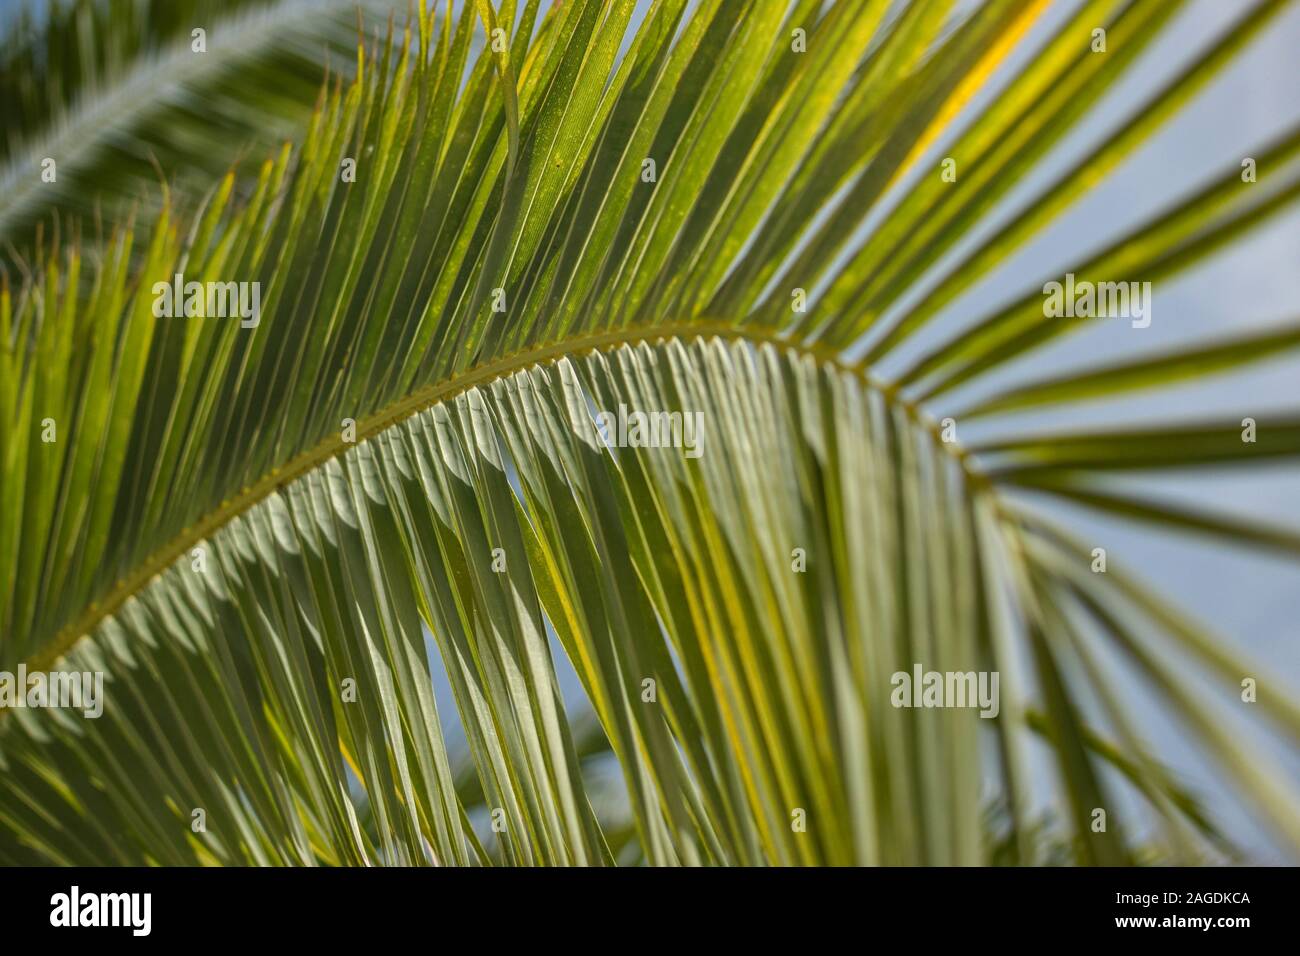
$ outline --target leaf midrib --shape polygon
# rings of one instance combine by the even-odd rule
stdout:
[[[919,406],[903,398],[895,387],[877,379],[868,369],[846,363],[836,351],[821,344],[792,341],[766,329],[708,322],[689,322],[627,328],[577,337],[510,353],[423,387],[357,422],[354,441],[345,441],[339,431],[263,475],[144,558],[127,576],[120,578],[103,597],[90,603],[79,617],[55,633],[54,637],[25,663],[29,672],[49,669],[101,623],[195,545],[282,488],[339,455],[408,418],[443,401],[526,368],[566,358],[576,358],[591,352],[685,337],[712,337],[766,344],[811,358],[857,379],[934,436],[938,445],[952,456],[970,482],[982,486],[988,480],[973,464],[969,451],[955,442],[939,441],[940,427]]]

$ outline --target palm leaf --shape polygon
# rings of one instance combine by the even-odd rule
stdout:
[[[946,394],[1081,326],[1045,318],[1034,294],[958,330],[891,379],[877,367],[948,302],[1064,210],[1245,49],[1282,4],[1255,3],[1119,133],[952,269],[941,254],[1121,76],[1178,5],[1092,2],[1038,38],[1040,55],[1007,65],[1043,5],[914,3],[889,16],[879,2],[654,3],[621,53],[633,2],[556,4],[467,4],[455,18],[424,8],[404,34],[360,53],[351,82],[327,86],[297,146],[273,154],[252,177],[220,178],[195,213],[168,201],[146,227],[118,226],[99,256],[68,242],[0,294],[0,505],[0,665],[103,671],[109,680],[100,720],[22,709],[0,713],[0,859],[6,862],[385,864],[783,864],[1043,862],[1043,828],[1078,862],[1203,861],[1231,851],[1211,814],[1151,752],[1106,676],[1113,657],[1153,688],[1299,853],[1295,784],[1233,750],[1186,671],[1232,695],[1249,668],[1124,570],[1091,575],[1089,551],[1024,506],[1024,489],[1296,556],[1293,535],[1113,494],[1095,481],[1118,470],[1297,458],[1294,416],[1267,421],[1249,446],[1233,422],[951,443],[942,422]],[[1085,258],[1080,275],[1165,277],[1198,262],[1294,204],[1294,133],[1263,151],[1257,186],[1227,175]],[[1295,343],[1286,331],[1080,372],[1059,386],[1013,386],[978,412],[1116,396],[1278,354]],[[926,670],[1000,673],[999,714],[893,707],[891,675]],[[259,281],[261,321],[156,317],[154,285],[181,272],[187,281]],[[620,408],[702,415],[699,450],[611,447],[592,413]],[[566,657],[622,775],[627,814],[602,809],[586,756],[600,746],[575,728],[556,662]],[[974,101],[975,121],[955,135],[972,180],[946,192],[915,171]],[[1260,696],[1260,713],[1293,740],[1300,718],[1282,692]],[[879,334],[871,329],[937,268],[941,282]],[[1090,60],[1085,24],[1107,23],[1119,55]],[[790,310],[793,288],[818,290],[807,313]],[[453,711],[466,740],[463,765],[447,728]]]
[[[0,112],[5,131],[0,143],[0,239],[31,255],[36,235],[55,233],[68,220],[104,230],[124,221],[134,208],[152,218],[159,201],[160,179],[165,177],[177,199],[205,192],[232,165],[248,174],[273,144],[298,137],[311,115],[327,72],[350,74],[359,30],[377,31],[402,4],[387,0],[75,0],[54,5],[40,24],[26,10],[0,46]],[[205,30],[205,52],[194,51],[193,29]],[[53,159],[55,180],[47,181],[42,163]]]

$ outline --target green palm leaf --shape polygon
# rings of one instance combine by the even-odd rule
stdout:
[[[422,9],[406,33],[361,54],[350,83],[327,85],[300,138],[248,176],[217,178],[197,211],[169,199],[145,227],[120,224],[96,255],[68,242],[0,291],[0,666],[104,671],[106,707],[97,721],[29,708],[0,711],[0,862],[184,864],[959,864],[1044,862],[1044,829],[1078,862],[1203,861],[1234,852],[1212,815],[1152,750],[1110,677],[1117,661],[1190,729],[1295,852],[1300,852],[1297,788],[1225,731],[1242,676],[1259,674],[1122,568],[1093,575],[1090,550],[1039,514],[1044,496],[1297,558],[1296,533],[1117,494],[1100,481],[1118,470],[1270,462],[1300,456],[1294,414],[1262,422],[1258,443],[1242,444],[1236,422],[950,441],[946,396],[1083,325],[1046,316],[1036,291],[964,328],[944,328],[938,311],[1060,214],[1245,49],[1285,4],[1255,3],[1125,127],[953,266],[943,253],[1119,79],[1180,5],[1093,1],[1038,36],[1038,55],[1007,65],[1045,6],[993,1],[963,15],[947,3],[799,2],[655,2],[630,38],[634,2]],[[1083,260],[1080,276],[1161,278],[1188,268],[1295,204],[1294,132],[1260,151],[1261,182],[1246,186],[1234,170]],[[1115,397],[1280,355],[1297,344],[1289,328],[1009,387],[971,405],[970,417]],[[998,713],[895,706],[891,675],[925,670],[999,673]],[[156,282],[260,282],[258,321],[156,316]],[[678,412],[678,448],[623,447],[599,429],[597,411]],[[950,146],[970,178],[909,175],[974,102],[975,115]],[[1290,741],[1300,736],[1300,712],[1278,691],[1259,696],[1259,714]],[[623,812],[603,800],[588,757],[607,748],[622,774]],[[922,329],[936,337],[894,377],[879,366]],[[559,658],[570,665],[596,723],[573,719]],[[1107,25],[1116,55],[1095,58],[1086,42],[1092,24]],[[807,311],[791,310],[794,289],[813,291]]]
[[[37,233],[53,234],[70,219],[104,231],[123,223],[134,209],[152,218],[158,206],[161,179],[168,181],[175,197],[202,196],[232,165],[251,173],[272,145],[298,137],[311,115],[328,71],[347,76],[354,65],[358,30],[378,32],[392,14],[406,5],[390,0],[99,0],[57,3],[39,25],[27,11],[0,45],[0,117],[5,131],[0,143],[0,239],[30,254]],[[194,29],[205,31],[203,52],[195,51]],[[51,181],[46,174],[45,161],[53,161]]]

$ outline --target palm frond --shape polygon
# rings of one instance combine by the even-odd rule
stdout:
[[[420,12],[407,34],[361,54],[353,81],[326,89],[299,145],[269,158],[246,189],[229,174],[194,215],[166,205],[146,229],[119,228],[100,257],[68,245],[17,286],[0,285],[0,663],[106,672],[110,705],[96,722],[22,709],[0,714],[0,859],[6,862],[607,864],[639,855],[652,864],[1041,863],[1042,806],[1057,806],[1071,859],[1108,865],[1140,860],[1155,831],[1160,853],[1188,863],[1232,852],[1213,820],[1133,728],[1140,722],[1108,678],[1118,662],[1189,728],[1297,853],[1300,799],[1291,780],[1232,746],[1233,695],[1251,668],[1123,569],[1092,574],[1090,549],[1039,517],[1026,490],[1297,557],[1294,534],[1118,495],[1096,482],[1117,471],[1300,458],[1295,414],[1275,416],[1245,445],[1235,421],[951,442],[943,421],[948,394],[1083,326],[1046,316],[1036,291],[962,327],[942,328],[939,310],[1058,216],[1244,50],[1285,4],[1256,2],[1103,144],[954,265],[942,254],[1121,77],[1182,4],[1096,2],[1034,34],[1043,6],[993,1],[959,17],[948,3],[788,2],[657,2],[620,53],[636,4],[582,0],[539,11],[536,1]],[[1174,276],[1295,206],[1295,132],[1260,150],[1261,182],[1245,185],[1235,169],[1082,259],[1081,277]],[[1059,406],[1166,386],[1204,367],[1237,368],[1295,346],[1287,328],[1010,389],[972,409],[988,416],[1050,399]],[[568,659],[621,771],[631,820],[602,820],[559,683],[557,654]],[[893,706],[891,675],[924,670],[1000,674],[999,713]],[[157,316],[155,284],[258,281],[258,321]],[[594,415],[621,408],[702,416],[699,449],[609,447]],[[458,774],[446,732],[447,694],[468,742],[477,786]],[[968,180],[914,174],[948,134]],[[1290,739],[1300,736],[1300,715],[1282,694],[1261,695],[1259,711]],[[927,325],[939,339],[889,379],[877,367]],[[1116,56],[1093,57],[1084,27],[1108,26]],[[510,37],[508,48],[475,43],[476,17]],[[1007,68],[1014,42],[1033,35],[1040,54]],[[429,669],[445,670],[449,694],[434,693]],[[987,91],[965,129],[948,127]]]
[[[155,216],[164,184],[179,197],[203,193],[232,166],[248,174],[274,144],[298,137],[311,115],[327,73],[350,76],[360,31],[378,31],[404,4],[391,0],[77,0],[66,6],[56,3],[43,22],[26,13],[0,46],[0,113],[5,129],[0,144],[0,239],[34,257],[37,234],[49,235],[80,220],[84,229],[110,230],[135,211],[148,219]],[[195,51],[194,29],[204,30],[204,50]]]

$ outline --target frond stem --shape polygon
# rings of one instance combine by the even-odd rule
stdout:
[[[938,446],[955,458],[972,490],[987,489],[990,480],[976,466],[969,451],[957,443],[941,441],[941,426],[918,405],[903,398],[897,388],[876,378],[870,371],[847,364],[834,349],[814,343],[802,343],[783,338],[775,332],[754,327],[695,322],[624,328],[533,347],[497,358],[420,389],[357,422],[355,442],[346,441],[336,432],[249,485],[145,558],[132,573],[121,579],[99,600],[91,603],[78,618],[55,634],[49,644],[27,661],[28,671],[47,671],[77,643],[196,544],[283,487],[359,443],[436,404],[520,370],[566,358],[576,358],[595,352],[671,339],[709,337],[771,345],[813,359],[859,380],[932,436]]]

